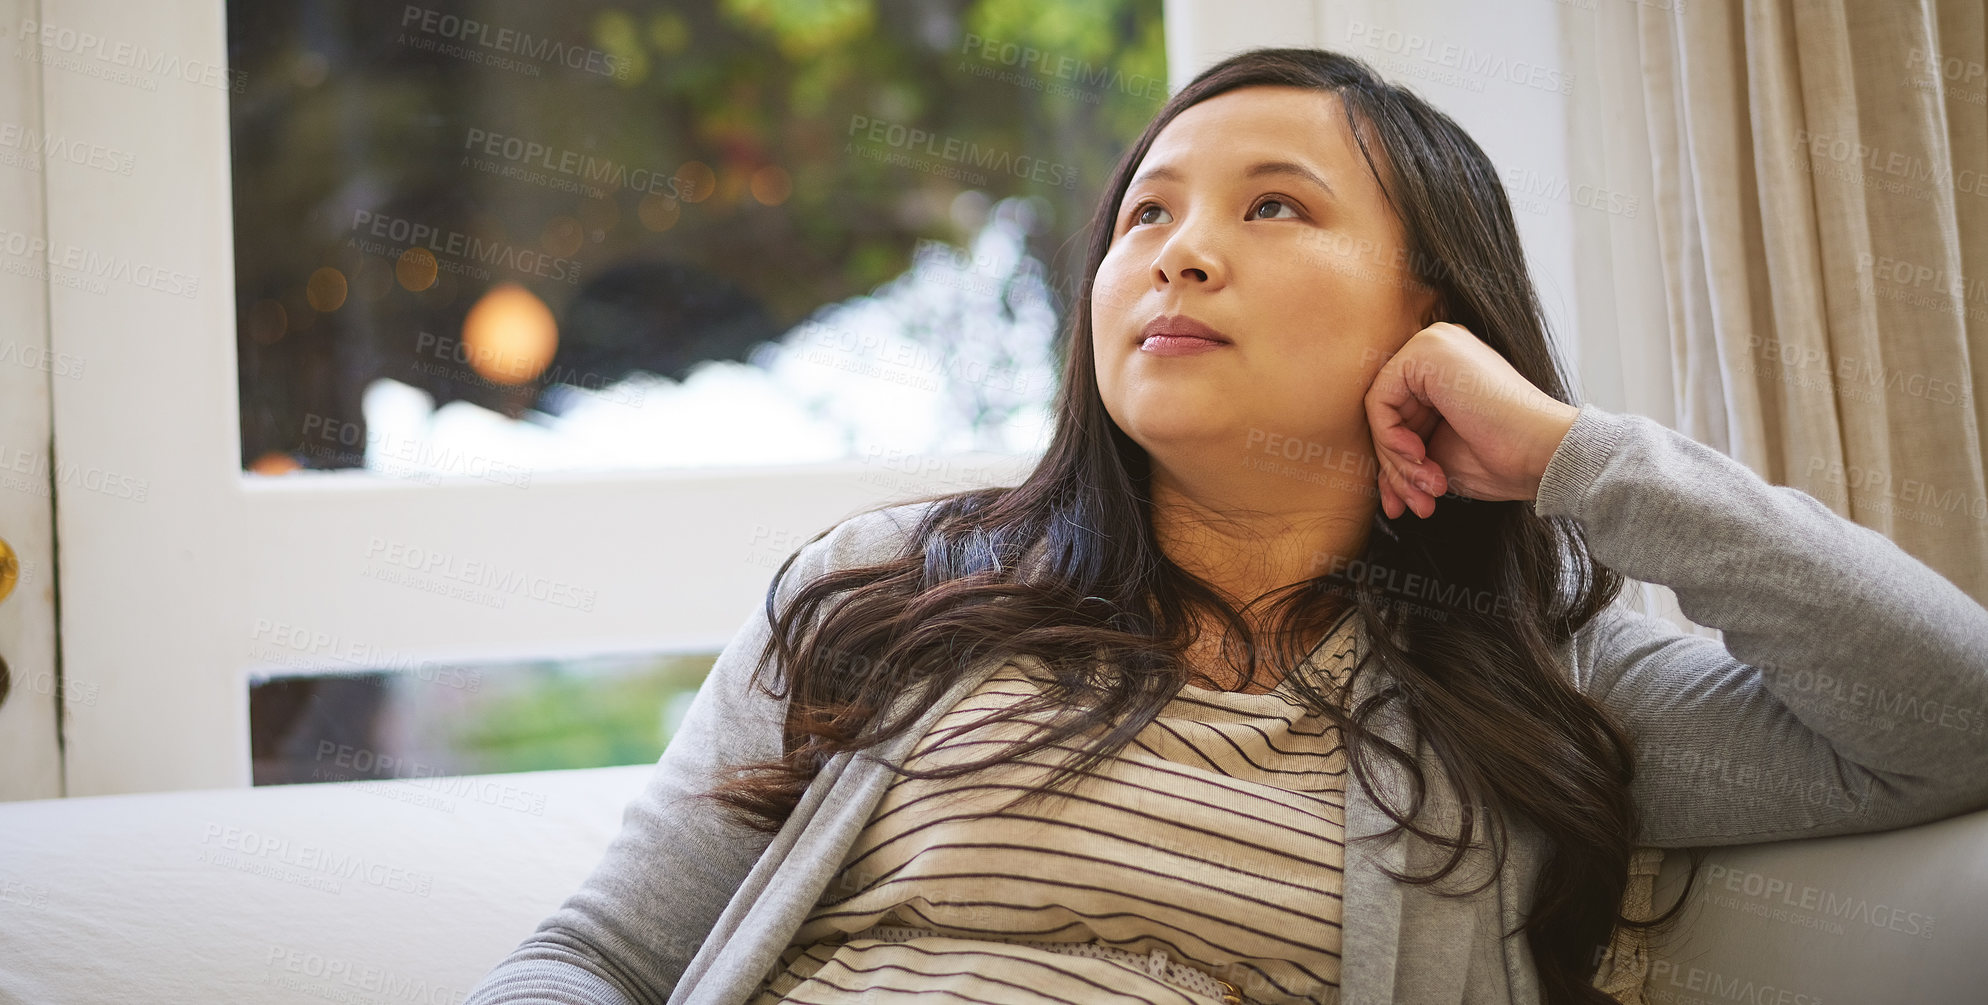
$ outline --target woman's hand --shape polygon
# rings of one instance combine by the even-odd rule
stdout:
[[[1378,482],[1383,510],[1391,520],[1410,508],[1422,519],[1433,515],[1436,497],[1452,489],[1469,498],[1489,501],[1535,499],[1545,467],[1573,422],[1579,408],[1546,395],[1517,372],[1503,357],[1464,327],[1440,321],[1414,334],[1381,368],[1363,399],[1379,465]]]

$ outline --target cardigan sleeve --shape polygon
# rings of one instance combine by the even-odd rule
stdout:
[[[1574,518],[1599,561],[1625,576],[1670,587],[1692,622],[1722,630],[1724,641],[1688,633],[1618,603],[1581,628],[1571,648],[1576,685],[1620,717],[1635,745],[1637,771],[1631,789],[1641,817],[1637,844],[1662,847],[1747,843],[1898,828],[1988,807],[1988,610],[1881,534],[1842,518],[1804,491],[1770,484],[1737,461],[1649,418],[1584,406],[1550,461],[1533,506],[1542,515]]]
[[[482,980],[464,1005],[531,1002],[561,1005],[647,1005],[665,1002],[717,920],[773,837],[724,819],[712,803],[691,800],[737,764],[780,757],[787,701],[772,699],[748,683],[770,631],[762,604],[727,643],[700,687],[645,787],[624,811],[621,828],[584,884]],[[884,558],[903,536],[880,532],[896,516],[895,509],[866,512],[845,521],[801,549],[774,599],[782,610],[801,585],[830,569]]]

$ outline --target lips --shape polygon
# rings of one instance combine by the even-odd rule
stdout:
[[[1173,315],[1153,318],[1142,330],[1136,342],[1141,343],[1156,336],[1172,339],[1199,339],[1218,344],[1231,344],[1230,339],[1214,328],[1185,315]]]

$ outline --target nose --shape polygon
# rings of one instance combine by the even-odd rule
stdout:
[[[1226,272],[1211,235],[1203,228],[1183,222],[1166,241],[1153,263],[1153,285],[1156,290],[1164,290],[1178,282],[1206,290],[1217,288],[1226,281]]]

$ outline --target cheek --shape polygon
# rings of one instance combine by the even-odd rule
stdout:
[[[1256,368],[1255,391],[1256,407],[1287,415],[1318,433],[1354,427],[1365,419],[1365,396],[1382,364],[1375,345],[1350,335],[1349,325],[1321,312],[1283,331],[1281,350]]]
[[[1129,270],[1126,259],[1114,250],[1105,257],[1093,279],[1091,295],[1091,310],[1094,321],[1118,322],[1125,316],[1141,291],[1136,287],[1136,277]]]
[[[1308,246],[1270,265],[1279,269],[1280,280],[1295,293],[1291,299],[1320,316],[1329,316],[1361,335],[1392,326],[1404,312],[1408,295],[1400,270],[1382,265],[1371,252],[1348,253]],[[1365,249],[1365,241],[1356,246]]]
[[[1113,341],[1105,336],[1110,327],[1095,314],[1098,308],[1094,302],[1090,341],[1093,373],[1101,397],[1107,405],[1107,411],[1116,415],[1120,383],[1120,371],[1124,363],[1123,354],[1113,350]]]
[[[1314,282],[1285,299],[1280,312],[1284,321],[1306,337],[1293,351],[1292,363],[1309,367],[1316,373],[1329,366],[1341,382],[1366,387],[1393,353],[1415,332],[1413,326],[1404,322],[1399,303],[1369,284],[1328,279]]]

